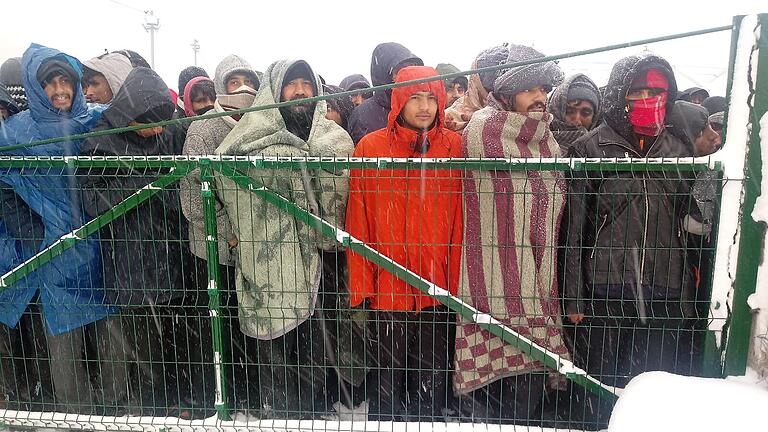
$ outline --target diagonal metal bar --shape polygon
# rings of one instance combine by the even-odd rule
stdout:
[[[119,203],[107,212],[88,222],[82,226],[62,236],[56,241],[21,264],[0,277],[0,292],[17,282],[72,247],[100,230],[100,229],[152,197],[164,188],[177,181],[188,173],[189,169],[177,169],[166,175],[143,187]]]
[[[236,183],[240,187],[250,191],[281,210],[318,231],[323,235],[331,238],[396,276],[410,285],[433,297],[464,318],[476,323],[483,329],[488,331],[533,358],[597,395],[610,399],[616,399],[619,389],[604,384],[576,366],[570,361],[544,348],[505,325],[487,313],[482,312],[440,287],[423,278],[346,232],[305,210],[286,198],[276,193],[257,181],[230,167],[223,167],[219,172]]]

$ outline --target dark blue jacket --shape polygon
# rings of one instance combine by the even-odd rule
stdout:
[[[391,90],[380,90],[374,92],[374,96],[366,100],[353,111],[349,119],[347,129],[355,144],[356,144],[367,134],[386,127],[390,108]],[[378,45],[373,52],[371,66],[371,77],[374,86],[384,85],[394,82],[393,73],[399,66],[406,62],[412,62],[423,66],[422,60],[402,45],[390,42]]]

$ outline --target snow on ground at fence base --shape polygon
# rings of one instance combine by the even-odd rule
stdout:
[[[688,377],[662,372],[650,372],[639,375],[630,382],[616,404],[609,425],[608,432],[682,432],[686,431],[707,432],[739,432],[764,431],[768,430],[768,389],[752,384],[730,380]]]
[[[712,295],[710,330],[714,331],[719,343],[721,342],[721,332],[730,308],[725,307],[732,304],[732,288],[736,269],[739,239],[739,224],[744,172],[744,165],[749,133],[750,112],[748,102],[750,91],[749,85],[750,63],[752,63],[752,82],[755,82],[757,70],[757,51],[753,54],[753,49],[757,43],[757,37],[754,30],[757,25],[757,15],[749,15],[742,19],[734,65],[727,121],[727,133],[724,147],[712,155],[712,160],[723,162],[724,179],[734,179],[724,183],[722,194]]]
[[[753,327],[750,355],[750,364],[763,376],[768,376],[768,256],[765,249],[768,244],[768,230],[765,231],[763,242],[763,254],[757,276],[756,291],[749,299],[749,305],[755,313]],[[762,171],[761,193],[756,202],[752,217],[755,221],[768,223],[768,113],[764,113],[760,121],[760,128]]]

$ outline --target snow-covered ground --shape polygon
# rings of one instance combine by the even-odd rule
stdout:
[[[768,387],[749,382],[756,375],[727,380],[678,376],[664,372],[650,372],[641,375],[632,380],[621,395],[612,415],[608,432],[678,432],[685,431],[708,432],[744,432],[768,430]]]

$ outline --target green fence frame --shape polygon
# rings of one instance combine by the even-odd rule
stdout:
[[[360,168],[379,169],[386,168],[446,169],[503,171],[549,170],[553,171],[652,172],[691,173],[722,169],[719,162],[711,163],[708,158],[626,159],[578,159],[560,158],[538,159],[406,159],[318,158],[210,157],[169,156],[165,157],[106,158],[99,157],[45,158],[23,157],[0,157],[0,169],[15,168],[68,168],[72,169],[131,168],[171,169],[169,173],[137,191],[113,208],[74,231],[0,278],[0,290],[12,284],[150,198],[162,188],[169,186],[197,168],[201,169],[201,194],[204,204],[206,232],[209,309],[212,321],[214,364],[216,375],[216,409],[221,420],[231,420],[230,408],[227,399],[223,366],[226,362],[223,323],[221,316],[218,241],[214,195],[214,172],[227,177],[242,189],[250,191],[294,218],[361,255],[423,292],[437,299],[451,310],[519,349],[561,375],[603,398],[614,400],[620,391],[602,383],[568,360],[546,350],[495,319],[412,272],[340,228],[328,223],[244,174],[242,170],[247,168],[318,169]]]

